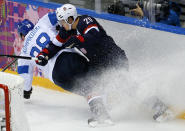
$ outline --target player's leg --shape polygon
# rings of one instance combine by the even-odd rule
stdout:
[[[86,59],[79,55],[75,53],[66,52],[62,52],[57,58],[53,69],[52,76],[54,83],[59,86],[63,88],[68,91],[72,91],[75,86],[74,84],[76,80],[76,78],[83,76],[87,71],[88,70],[87,63]]]
[[[99,76],[97,75],[100,73],[96,73],[96,75],[92,75],[89,71],[84,77],[77,79],[75,83],[75,87],[72,92],[76,94],[78,94],[82,96],[86,99],[89,106],[91,112],[91,116],[88,120],[88,125],[91,127],[101,126],[105,126],[112,125],[113,123],[109,114],[106,108],[104,101],[104,96],[103,92],[98,85],[97,86]]]
[[[23,94],[24,92],[23,97],[26,99],[30,99],[30,97],[32,93],[32,86],[33,74],[34,68],[33,61],[19,59],[18,62],[18,73],[24,80],[24,89],[22,90],[24,90]]]
[[[84,96],[87,100],[93,117],[88,121],[89,123],[94,122],[106,120],[110,117],[109,116],[104,106],[102,98],[98,95],[92,95],[91,85],[89,77],[93,78],[91,73],[88,72],[86,59],[76,54],[72,53],[63,53],[57,58],[53,71],[53,81],[58,85],[64,88],[64,89],[79,95]]]
[[[88,118],[88,122],[89,126],[94,127],[95,127],[99,125],[105,125],[105,126],[109,125],[113,125],[113,123],[109,114],[108,113],[108,112],[104,104],[103,99],[102,97],[97,95],[93,96],[90,96],[90,94],[88,99],[87,100],[90,108],[91,114],[92,112],[92,116],[89,120]]]
[[[88,104],[90,109],[91,113],[92,116],[88,119],[88,122],[89,126],[93,127],[100,126],[106,126],[113,125],[113,123],[109,114],[106,108],[104,98],[104,89],[98,85],[100,79],[99,79],[101,75],[102,70],[97,70],[93,68],[91,68],[82,78],[78,79],[77,79],[76,83],[78,86],[73,91],[78,94],[84,96],[87,101]]]

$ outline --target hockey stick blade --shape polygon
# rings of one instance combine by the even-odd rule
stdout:
[[[21,59],[32,60],[36,60],[38,59],[34,57],[20,56],[10,55],[6,55],[0,54],[0,57],[8,57]]]

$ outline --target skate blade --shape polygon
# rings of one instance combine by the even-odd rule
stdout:
[[[89,127],[93,128],[98,127],[102,127],[113,126],[114,124],[114,122],[112,120],[108,119],[109,120],[100,121],[96,121],[96,120],[89,122],[88,120],[88,123]]]

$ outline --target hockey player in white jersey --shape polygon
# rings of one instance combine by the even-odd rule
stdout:
[[[46,47],[47,44],[55,38],[57,32],[56,28],[57,24],[57,21],[55,12],[50,12],[41,18],[35,26],[34,26],[32,22],[26,19],[19,23],[18,26],[18,32],[20,35],[20,36],[24,41],[24,45],[21,51],[21,56],[28,56],[35,57],[39,54],[42,49]],[[35,65],[36,67],[35,61],[19,59],[18,62],[18,73],[23,77],[25,81],[24,96],[25,99],[29,99],[32,92],[32,88],[33,72]],[[50,75],[47,74],[52,73],[47,69],[50,69],[48,64],[46,67],[40,66],[40,67],[37,65],[44,73],[49,78]]]
[[[24,45],[21,51],[21,56],[35,57],[51,42],[56,43],[60,42],[56,39],[57,31],[56,27],[58,27],[57,19],[56,17],[56,13],[54,12],[50,12],[41,18],[35,26],[34,26],[32,22],[26,19],[19,23],[18,26],[18,31],[20,35],[20,36],[24,41]],[[18,72],[25,80],[24,97],[25,99],[29,99],[32,92],[32,88],[33,72],[35,66],[37,66],[43,72],[44,72],[45,77],[50,79],[52,82],[56,84],[54,81],[53,76],[53,69],[56,65],[55,62],[59,55],[63,52],[72,52],[79,55],[83,55],[77,50],[68,48],[69,49],[64,49],[59,52],[58,54],[48,61],[47,62],[46,66],[40,66],[35,63],[35,61],[19,59],[18,62]],[[64,37],[68,37],[65,34],[64,35]]]

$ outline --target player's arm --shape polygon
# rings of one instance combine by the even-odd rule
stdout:
[[[44,66],[48,63],[48,60],[54,56],[62,49],[64,49],[63,44],[64,43],[74,34],[75,34],[76,31],[72,30],[73,31],[65,31],[65,29],[64,28],[60,28],[58,35],[47,45],[47,47],[42,50],[37,57],[39,59],[35,62],[39,65]]]
[[[83,42],[86,44],[91,44],[98,43],[98,41],[100,41],[102,33],[101,35],[101,33],[98,25],[99,25],[95,19],[92,17],[88,16],[84,18],[81,24],[85,26],[80,26],[78,27],[81,32],[82,32],[81,35],[81,36],[84,40]]]
[[[37,57],[36,64],[43,66],[45,66],[48,62],[48,60],[57,54],[57,52],[61,50],[63,48],[58,46],[57,46],[51,42],[47,45],[47,47],[42,50],[38,55],[39,56],[35,56]]]

